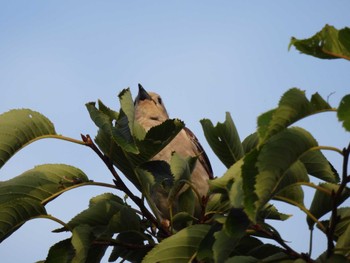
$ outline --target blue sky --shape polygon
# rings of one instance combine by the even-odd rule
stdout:
[[[99,99],[111,107],[119,109],[118,94],[123,88],[130,87],[134,97],[137,92],[137,83],[141,83],[145,89],[161,94],[171,117],[181,118],[201,141],[211,160],[216,176],[220,176],[226,171],[205,142],[199,119],[208,118],[215,122],[224,120],[226,110],[231,113],[242,139],[256,130],[256,116],[276,106],[281,95],[289,88],[296,87],[305,90],[308,96],[318,91],[324,98],[334,92],[328,99],[331,104],[336,107],[343,95],[350,93],[349,62],[340,60],[326,61],[300,54],[293,49],[288,52],[288,45],[291,37],[304,38],[311,36],[327,24],[340,28],[350,25],[350,2],[346,0],[329,1],[211,1],[27,1],[14,0],[0,2],[0,86],[1,94],[0,113],[15,108],[30,108],[46,115],[54,123],[58,133],[78,139],[81,133],[95,135],[97,130],[90,120],[84,104]],[[80,167],[92,180],[111,182],[111,176],[97,157],[87,148],[56,140],[47,140],[34,143],[21,151],[0,170],[0,180],[7,180],[41,163],[65,163]],[[70,235],[50,233],[59,225],[39,218],[28,223],[0,245],[0,252],[3,262],[32,262],[45,258],[48,249],[52,244]],[[327,113],[298,123],[312,132],[321,145],[331,145],[342,148],[348,144],[350,136],[343,131],[334,114]],[[48,212],[64,220],[68,220],[82,209],[86,208],[91,197],[109,190],[90,187],[67,193],[48,205]],[[300,211],[289,206],[281,206],[282,211],[297,215],[285,223],[276,225],[290,245],[298,251],[306,252],[308,248],[308,236],[302,236],[295,230],[306,222]],[[315,255],[325,249],[325,241],[317,237],[314,248]],[[339,166],[338,156],[330,154],[330,158]]]

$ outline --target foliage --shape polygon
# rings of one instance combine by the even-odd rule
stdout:
[[[78,168],[62,164],[48,164],[40,165],[12,179],[0,183],[0,241],[4,240],[29,220],[42,217],[49,218],[62,226],[53,232],[70,231],[71,237],[54,244],[49,251],[45,262],[100,262],[108,246],[114,246],[109,261],[115,261],[120,258],[131,262],[339,262],[347,262],[350,258],[350,208],[340,206],[350,195],[350,190],[347,186],[350,176],[347,170],[350,151],[350,145],[341,150],[330,146],[319,145],[313,135],[303,128],[294,125],[299,120],[328,112],[335,112],[346,131],[350,132],[350,95],[344,96],[338,108],[333,108],[317,92],[308,99],[303,90],[292,88],[283,94],[276,108],[258,116],[256,132],[241,140],[230,114],[226,113],[225,122],[214,125],[209,119],[200,120],[205,136],[213,151],[228,169],[223,176],[209,181],[210,189],[207,199],[203,199],[204,213],[198,217],[193,214],[193,202],[196,192],[190,187],[176,199],[179,190],[189,177],[197,158],[184,158],[174,153],[170,163],[150,160],[161,150],[185,127],[182,121],[175,119],[168,120],[146,132],[134,119],[134,105],[129,88],[119,94],[121,108],[118,112],[109,108],[100,101],[86,104],[87,109],[98,130],[94,140],[88,135],[82,135],[80,140],[56,134],[54,126],[44,115],[28,109],[12,110],[0,115],[0,168],[20,150],[35,141],[44,138],[55,138],[86,146],[95,152],[105,164],[111,173],[114,184],[92,181]],[[294,250],[270,224],[270,220],[286,220],[291,216],[279,212],[270,202],[280,201],[299,208],[306,216],[306,222],[312,232],[315,226],[327,236],[327,250],[315,260],[310,253],[301,253]],[[46,212],[45,205],[67,191],[89,185],[96,185],[122,191],[133,201],[132,206],[112,192],[92,197],[88,207],[68,222],[64,222]],[[328,26],[311,38],[304,40],[292,39],[291,44],[304,53],[323,58],[349,58],[350,42],[349,28],[338,30]],[[172,215],[168,226],[162,219],[151,198],[152,190],[156,187],[161,188],[171,202],[178,202],[179,211]],[[326,150],[338,152],[343,161],[343,166],[338,173],[322,152]],[[316,189],[311,207],[304,206],[304,194],[302,186]],[[138,194],[132,193],[118,173],[122,173],[139,190]],[[317,185],[311,181],[315,178],[321,182]]]
[[[289,47],[293,46],[297,48],[300,52],[317,57],[323,59],[337,59],[342,58],[350,61],[350,28],[347,27],[340,30],[338,30],[332,26],[326,25],[321,31],[315,34],[315,35],[308,39],[299,40],[293,37],[292,38]]]

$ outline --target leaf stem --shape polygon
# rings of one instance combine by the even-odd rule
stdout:
[[[24,145],[22,146],[24,147],[28,145],[33,142],[43,139],[48,139],[52,138],[53,139],[57,139],[66,141],[82,145],[86,145],[87,144],[83,141],[72,138],[66,136],[55,134],[48,134],[50,135],[45,135],[37,137],[32,140],[28,142]]]
[[[330,146],[316,146],[311,148],[307,151],[323,150],[327,150],[336,152],[340,154],[341,155],[343,155],[343,151],[338,148]]]
[[[67,224],[61,220],[51,215],[39,215],[41,216],[37,216],[36,218],[40,218],[49,219],[58,223],[64,227],[66,229],[71,232],[72,232],[72,229],[67,225],[69,224]]]
[[[320,191],[330,196],[332,195],[332,192],[328,190],[321,186],[315,185],[314,183],[310,182],[298,182],[294,185],[302,185],[310,187]]]
[[[317,219],[310,211],[303,206],[296,202],[290,199],[280,196],[275,196],[274,199],[286,202],[297,207],[301,210],[316,223],[321,230],[326,233],[326,227],[319,221]]]
[[[73,185],[63,189],[62,190],[57,192],[45,199],[41,201],[41,204],[44,205],[51,201],[60,195],[72,189],[84,186],[101,186],[105,187],[114,188],[115,190],[116,186],[114,185],[100,182],[96,182],[90,181],[91,182],[86,182]]]

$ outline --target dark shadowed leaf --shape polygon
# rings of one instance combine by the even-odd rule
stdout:
[[[242,166],[242,187],[244,194],[243,193],[244,201],[244,209],[247,214],[252,221],[255,221],[256,217],[256,204],[255,204],[258,199],[258,197],[255,191],[256,178],[259,172],[257,166],[258,157],[260,152],[256,149],[246,154],[244,158],[244,162]],[[239,189],[236,191],[239,192]]]
[[[230,114],[227,111],[226,116],[225,123],[219,123],[214,127],[211,121],[207,119],[201,120],[201,124],[204,131],[204,134],[210,146],[214,152],[227,168],[234,164],[237,161],[242,158],[243,154],[243,148],[236,128]]]
[[[51,121],[41,114],[37,112],[33,111],[29,109],[19,109],[6,112],[0,115],[0,168],[19,150],[28,144],[43,137],[47,135],[56,135],[55,129]]]
[[[141,262],[145,255],[151,250],[151,246],[144,245],[145,235],[135,231],[127,231],[118,235],[116,239],[114,248],[109,258],[109,262],[115,261],[120,258],[121,258],[130,262]]]
[[[71,239],[67,239],[57,243],[50,248],[48,255],[46,259],[45,263],[59,263],[57,262],[64,263],[68,263],[72,262],[75,252],[71,242]]]
[[[310,38],[301,40],[292,37],[289,48],[293,45],[296,49],[303,53],[319,58],[324,59],[333,59],[342,58],[350,60],[350,28],[346,27],[340,30],[338,30],[332,26],[326,25],[322,30]]]

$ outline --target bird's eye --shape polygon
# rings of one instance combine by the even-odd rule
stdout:
[[[162,100],[161,97],[156,98],[158,99],[158,103],[161,104],[162,104]]]

